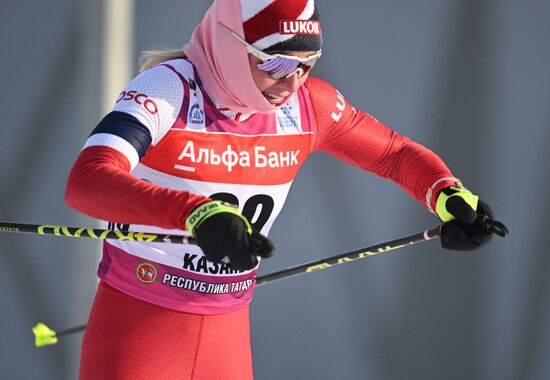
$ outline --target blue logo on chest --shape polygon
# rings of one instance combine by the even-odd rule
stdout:
[[[280,108],[281,113],[278,114],[279,124],[282,129],[289,128],[299,128],[297,115],[293,113],[293,108],[290,104],[286,103]]]
[[[188,118],[189,122],[193,124],[202,124],[204,121],[204,112],[200,107],[198,104],[194,104],[194,105],[190,107]]]

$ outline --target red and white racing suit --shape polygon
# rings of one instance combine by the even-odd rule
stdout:
[[[166,234],[184,234],[184,219],[195,207],[210,199],[221,199],[236,204],[262,234],[267,235],[285,200],[294,177],[311,152],[322,150],[346,162],[393,181],[430,209],[434,207],[436,195],[441,188],[457,184],[448,168],[433,152],[388,128],[375,118],[351,106],[337,89],[313,76],[274,114],[237,115],[220,109],[208,95],[190,62],[179,59],[166,62],[144,72],[131,81],[119,96],[112,112],[90,135],[70,174],[66,195],[66,202],[76,209],[106,222],[110,228]],[[103,258],[97,272],[102,281],[102,294],[108,292],[133,299],[153,305],[189,316],[211,316],[232,315],[247,308],[253,294],[256,269],[240,272],[231,270],[229,266],[208,261],[196,245],[109,240],[104,243]],[[83,352],[92,352],[92,337],[86,337]],[[195,373],[193,378],[209,378]],[[101,312],[95,305],[92,314]]]

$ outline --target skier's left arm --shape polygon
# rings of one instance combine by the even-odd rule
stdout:
[[[329,84],[317,78],[309,78],[306,83],[314,112],[316,123],[316,137],[314,150],[322,150],[346,162],[394,182],[423,204],[443,222],[448,222],[442,235],[442,243],[446,248],[464,250],[477,248],[489,242],[492,235],[486,224],[487,218],[492,219],[492,212],[487,204],[481,201],[462,185],[439,156],[424,146],[390,129],[374,117],[350,105],[340,92]]]

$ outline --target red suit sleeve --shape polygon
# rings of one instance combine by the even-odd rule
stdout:
[[[394,182],[431,210],[435,210],[435,203],[438,193],[442,188],[457,184],[457,180],[439,156],[427,148],[392,130],[372,116],[351,106],[339,92],[329,84],[317,78],[310,77],[306,82],[316,119],[316,139],[314,150],[322,150],[341,160]]]
[[[150,225],[168,229],[184,229],[184,221],[188,214],[196,207],[209,199],[192,193],[165,188],[136,178],[129,173],[130,164],[127,158],[115,149],[103,146],[92,146],[83,150],[77,159],[69,175],[65,196],[65,202],[73,208],[92,217],[117,223]]]

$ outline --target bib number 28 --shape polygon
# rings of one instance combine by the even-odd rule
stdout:
[[[262,194],[258,194],[253,196],[246,200],[242,209],[242,213],[250,222],[253,227],[259,231],[260,231],[268,220],[274,208],[274,199],[268,195]],[[211,199],[223,201],[235,205],[240,208],[239,199],[233,194],[225,192],[219,192],[210,196]]]

